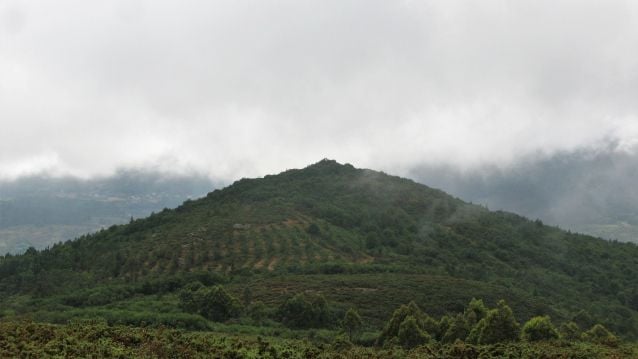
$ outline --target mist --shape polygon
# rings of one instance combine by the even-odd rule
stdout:
[[[521,214],[533,219],[541,219],[546,223],[570,230],[609,239],[634,242],[638,242],[638,211],[635,205],[638,201],[638,192],[634,180],[638,174],[638,155],[619,151],[611,144],[605,149],[584,149],[579,151],[558,153],[545,157],[534,156],[526,158],[507,168],[487,167],[471,171],[461,171],[449,166],[425,166],[414,169],[410,176],[420,182],[446,191],[465,200],[486,206],[492,210],[504,210]]]
[[[546,156],[616,143],[620,151],[634,151],[638,137],[638,27],[638,4],[628,1],[482,1],[480,5],[470,1],[281,1],[274,3],[251,1],[123,1],[101,2],[66,0],[53,2],[6,0],[0,3],[0,178],[11,179],[37,173],[85,178],[110,175],[120,168],[150,168],[182,174],[196,172],[226,181],[301,167],[325,157],[403,175],[420,166],[449,166],[460,171],[511,167],[531,156]]]

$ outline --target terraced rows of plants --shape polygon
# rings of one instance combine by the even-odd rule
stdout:
[[[173,273],[183,270],[194,271],[213,271],[225,273],[241,270],[273,271],[279,268],[296,267],[329,262],[358,263],[370,263],[374,259],[365,252],[363,239],[350,240],[351,234],[343,232],[340,228],[324,223],[317,226],[321,233],[314,235],[307,232],[311,223],[303,219],[289,219],[283,222],[255,226],[240,224],[236,226],[246,226],[246,228],[233,228],[222,236],[206,237],[205,233],[192,232],[187,240],[172,241],[136,260],[144,264],[138,273],[127,273],[131,276],[146,274],[145,272],[160,274]]]

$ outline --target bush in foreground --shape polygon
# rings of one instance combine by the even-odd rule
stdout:
[[[551,322],[549,316],[538,316],[531,319],[525,323],[522,329],[521,336],[523,340],[532,342],[535,341],[551,340],[559,338],[559,334],[556,328]]]

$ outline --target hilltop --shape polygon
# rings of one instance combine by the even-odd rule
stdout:
[[[97,318],[134,324],[157,321],[182,326],[197,319],[183,312],[178,303],[177,292],[195,279],[207,285],[221,283],[239,298],[249,291],[249,301],[260,301],[272,309],[296,293],[321,293],[340,310],[357,307],[371,330],[378,330],[395,307],[413,299],[431,316],[462,311],[472,297],[482,298],[491,306],[504,297],[523,321],[539,314],[550,314],[558,323],[575,318],[588,323],[599,321],[625,338],[638,338],[638,248],[635,244],[618,243],[568,232],[507,212],[493,212],[413,181],[325,159],[308,167],[254,179],[243,179],[197,200],[188,200],[180,206],[38,251],[30,249],[24,255],[4,257],[0,262],[0,311],[5,318],[30,317],[40,321],[63,322],[71,318]],[[181,318],[173,323],[166,319],[169,314]]]

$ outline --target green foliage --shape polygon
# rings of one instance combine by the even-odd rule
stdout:
[[[469,324],[464,315],[460,314],[455,315],[450,322],[449,326],[443,334],[441,340],[444,343],[452,343],[458,340],[464,341],[467,337],[469,333],[471,328]]]
[[[427,336],[429,338],[437,333],[438,329],[438,324],[430,317],[427,314],[423,313],[416,303],[412,301],[407,305],[402,305],[397,309],[394,312],[391,318],[387,323],[384,329],[378,339],[378,343],[381,345],[387,341],[399,337],[401,327],[407,318],[412,318],[415,322],[418,331],[412,332],[406,332],[407,338],[417,338],[416,339]],[[412,324],[406,324],[406,328],[412,329]]]
[[[321,232],[320,228],[314,223],[312,223],[308,226],[307,230],[308,234],[313,235],[319,235]]]
[[[354,309],[350,307],[346,313],[342,322],[342,326],[343,330],[347,333],[349,339],[351,342],[357,333],[362,329],[363,323],[361,318],[358,312]]]
[[[551,322],[549,316],[538,316],[531,319],[525,323],[522,329],[521,336],[522,339],[528,341],[537,341],[558,339],[559,335],[558,331],[555,327]]]
[[[582,334],[580,327],[576,323],[569,321],[571,322],[563,323],[560,327],[560,337],[565,340],[572,341],[576,341],[580,339]]]
[[[607,328],[600,324],[596,324],[589,330],[583,333],[582,335],[582,339],[590,342],[612,346],[617,346],[619,342],[617,337],[610,332]]]
[[[261,325],[268,316],[268,308],[264,303],[260,301],[256,301],[247,307],[247,313],[254,322]]]
[[[426,335],[415,330],[416,320],[408,319],[402,327],[401,333],[406,345],[415,347],[411,349],[398,347],[384,348],[364,347],[351,343],[345,335],[337,335],[327,340],[309,341],[305,335],[297,339],[285,339],[278,337],[281,333],[270,335],[256,335],[252,332],[235,333],[187,332],[159,327],[149,327],[139,328],[108,324],[98,321],[76,321],[63,325],[40,324],[26,321],[0,321],[0,357],[5,358],[156,358],[288,358],[292,359],[311,358],[412,358],[427,359],[450,358],[518,358],[525,359],[548,358],[638,358],[638,348],[635,344],[621,343],[615,346],[583,342],[536,342],[500,343],[492,345],[473,345],[458,341],[452,344],[443,345],[428,342]]]
[[[469,337],[469,341],[479,344],[492,344],[502,342],[517,341],[519,334],[519,325],[515,318],[511,309],[502,299],[497,305],[497,308],[488,311],[486,316],[477,323],[470,333]]]
[[[330,309],[326,300],[322,295],[311,295],[300,293],[285,301],[279,308],[277,314],[282,323],[291,328],[313,328],[324,327],[330,325],[332,321]]]
[[[558,323],[572,318],[574,308],[586,308],[589,312],[573,318],[583,328],[589,328],[597,321],[624,338],[638,338],[638,312],[635,305],[638,247],[570,233],[505,212],[492,212],[409,180],[326,160],[308,167],[258,179],[244,179],[195,201],[188,201],[176,209],[164,211],[42,250],[0,258],[0,313],[8,318],[29,317],[64,323],[69,318],[99,316],[115,322],[128,320],[124,316],[141,311],[135,320],[150,319],[139,302],[152,303],[176,319],[178,315],[199,316],[194,293],[178,294],[189,282],[198,281],[207,287],[222,284],[229,294],[246,300],[241,291],[250,286],[251,300],[263,302],[269,314],[282,306],[288,293],[323,293],[333,308],[322,326],[329,327],[351,307],[356,306],[370,330],[381,330],[389,313],[410,298],[437,318],[446,313],[459,313],[473,296],[492,304],[504,297],[522,322],[541,314],[551,315]],[[421,329],[441,341],[453,325],[415,318]],[[463,313],[470,329],[485,318],[485,308],[478,301]],[[459,320],[446,340],[463,338],[466,325]],[[273,313],[272,318],[282,320],[283,316]],[[320,232],[309,231],[314,223]],[[396,324],[395,337],[402,320]]]
[[[398,330],[397,337],[399,344],[405,348],[411,348],[428,343],[431,339],[430,335],[426,332],[422,330],[417,320],[414,316],[408,315],[401,323]]]
[[[242,298],[244,306],[248,307],[252,302],[252,290],[249,288],[251,287],[245,287],[242,296]]]
[[[241,309],[241,305],[238,300],[227,292],[222,286],[206,287],[197,284],[193,284],[181,291],[179,296],[181,307],[186,311],[199,314],[208,319],[215,321],[224,321],[239,316]]]
[[[573,316],[571,321],[578,325],[581,328],[589,328],[596,324],[590,313],[585,310],[580,309],[582,310],[579,311]]]
[[[472,298],[472,299],[468,305],[465,310],[465,320],[467,321],[468,325],[473,326],[477,324],[478,322],[486,317],[488,313],[488,309],[483,302],[483,300],[481,299]]]

